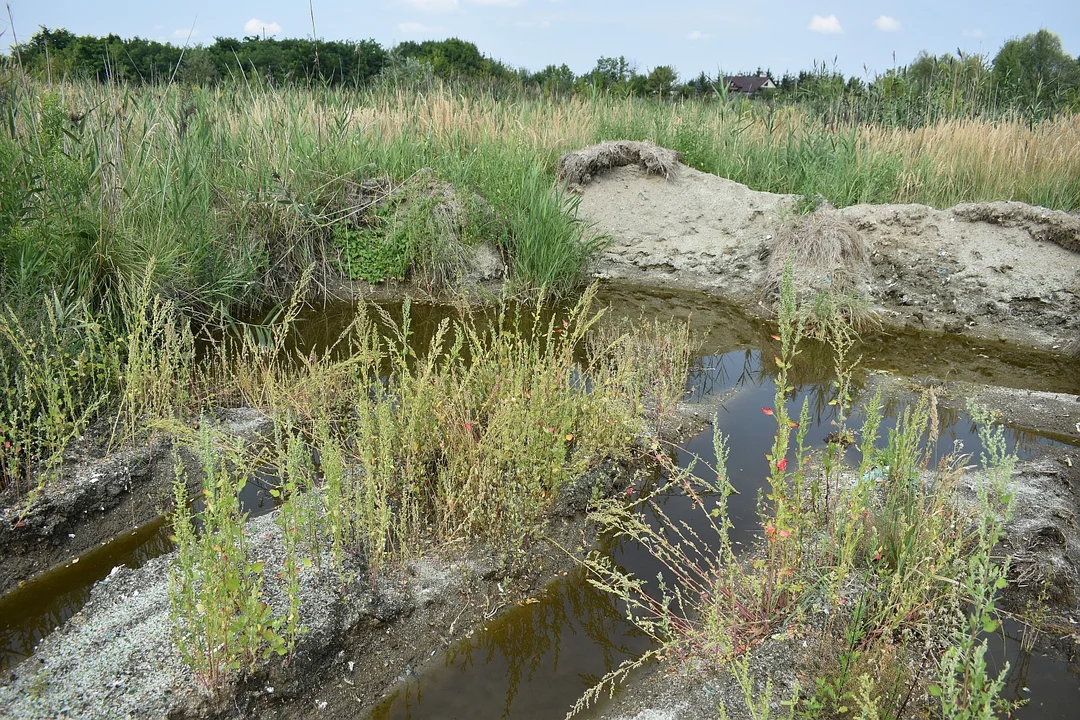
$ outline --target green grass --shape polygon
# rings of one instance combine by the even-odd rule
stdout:
[[[298,600],[304,570],[330,556],[346,588],[357,557],[372,575],[386,564],[417,556],[434,543],[485,542],[500,550],[511,568],[523,562],[525,544],[542,532],[542,522],[568,483],[581,482],[605,462],[625,463],[682,393],[691,352],[687,331],[610,327],[586,343],[603,321],[604,312],[592,309],[593,288],[560,316],[504,305],[494,316],[463,313],[456,322],[443,321],[425,348],[413,344],[408,302],[400,319],[363,305],[339,340],[350,352],[336,360],[329,354],[294,363],[279,341],[258,348],[252,340],[238,350],[222,349],[233,387],[250,403],[256,403],[275,418],[277,430],[270,449],[241,460],[234,451],[227,466],[214,458],[224,451],[204,428],[195,440],[195,451],[205,464],[203,533],[194,533],[182,477],[177,479],[174,521],[179,551],[170,586],[178,641],[184,658],[209,687],[220,690],[237,671],[272,653],[291,654],[304,630]],[[261,569],[246,545],[236,494],[247,474],[269,466],[281,482],[273,493],[284,500],[277,520],[284,537],[285,562],[278,572],[288,602],[276,616],[261,602]]]
[[[0,426],[20,452],[39,445],[34,458],[52,457],[75,423],[85,424],[121,399],[119,383],[111,381],[60,410],[51,388],[40,387],[19,327],[33,335],[43,326],[57,352],[122,344],[158,295],[176,308],[176,334],[190,318],[291,296],[311,268],[306,298],[317,297],[343,274],[374,281],[409,275],[426,290],[452,286],[471,248],[485,241],[496,245],[509,266],[511,285],[567,294],[579,287],[588,262],[605,243],[574,217],[576,200],[557,191],[554,174],[560,154],[608,138],[644,138],[681,150],[690,164],[763,190],[800,193],[841,205],[859,202],[919,202],[942,207],[961,201],[1013,199],[1064,209],[1080,209],[1080,118],[1066,115],[1037,123],[940,116],[911,130],[891,124],[822,123],[798,108],[741,102],[661,102],[605,96],[554,101],[517,96],[502,100],[482,91],[456,94],[438,82],[422,94],[385,85],[361,90],[269,86],[257,78],[242,78],[215,88],[177,86],[148,87],[36,81],[9,65],[0,68],[0,158],[9,172],[0,174],[0,287],[11,310],[3,353],[6,388],[27,388],[18,408],[8,401]],[[40,309],[51,306],[77,323],[61,323],[54,338]],[[8,455],[3,473],[9,478],[34,464]],[[125,306],[132,288],[144,283],[143,302]],[[387,196],[370,203],[372,184]],[[94,349],[96,363],[114,362]],[[199,395],[194,379],[187,395]]]
[[[336,250],[346,247],[345,268],[353,275],[375,279],[404,270],[439,279],[448,262],[433,240],[449,229],[431,223],[422,203],[402,203],[389,223],[359,216],[355,189],[377,178],[398,189],[426,171],[462,199],[481,197],[487,218],[468,231],[470,242],[487,240],[502,247],[515,282],[565,292],[579,284],[585,263],[603,243],[572,219],[573,202],[555,192],[554,168],[560,154],[607,138],[646,139],[681,151],[690,165],[768,191],[821,196],[838,206],[862,202],[918,202],[940,207],[973,200],[1017,200],[1063,209],[1080,209],[1080,164],[1074,151],[1080,123],[1076,116],[1063,116],[1032,124],[1004,117],[987,120],[941,116],[914,129],[853,121],[824,124],[797,107],[738,101],[661,103],[603,95],[559,101],[515,97],[500,100],[482,91],[457,94],[438,84],[425,94],[379,86],[363,90],[269,86],[257,78],[241,78],[218,88],[146,87],[34,81],[10,66],[0,69],[5,90],[0,155],[9,170],[0,181],[0,253],[6,292],[32,294],[42,287],[70,288],[72,295],[99,304],[154,261],[154,288],[185,304],[242,306],[270,295],[285,296],[306,266],[316,265],[315,287],[332,280]],[[407,248],[388,263],[365,252],[380,241]]]

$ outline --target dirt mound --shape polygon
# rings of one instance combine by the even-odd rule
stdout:
[[[923,205],[859,205],[835,211],[865,240],[871,264],[859,291],[885,324],[1005,340],[1064,353],[1077,346],[1080,334],[1080,219],[1066,213],[1011,202],[966,204],[942,211]],[[673,181],[633,165],[592,170],[589,183],[582,186],[579,216],[613,239],[593,267],[596,277],[624,279],[644,284],[697,289],[717,294],[764,313],[772,304],[765,296],[776,275],[769,272],[768,260],[782,233],[798,227],[797,196],[758,192],[734,182],[679,165]]]
[[[1053,211],[1016,202],[993,202],[961,204],[954,207],[952,212],[957,216],[973,222],[982,222],[1007,227],[1018,227],[1024,229],[1034,238],[1053,242],[1069,250],[1080,253],[1080,217],[1062,212]]]
[[[579,151],[567,153],[559,160],[558,179],[568,187],[576,189],[588,184],[596,174],[612,168],[628,166],[638,166],[647,173],[662,176],[668,180],[673,180],[680,165],[681,155],[675,151],[659,147],[649,142],[631,141],[608,141]]]

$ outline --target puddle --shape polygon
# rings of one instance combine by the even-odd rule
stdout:
[[[1022,649],[1023,626],[1013,620],[1007,619],[1003,622],[1004,640],[1000,631],[988,640],[988,663],[993,674],[999,674],[1005,662],[1009,662],[1009,671],[1006,677],[1005,695],[1014,699],[1028,699],[1028,704],[1015,713],[1013,717],[1033,720],[1045,718],[1065,720],[1076,717],[1078,703],[1080,699],[1080,657],[1074,657],[1071,663]]]
[[[515,607],[445,653],[443,659],[417,675],[412,668],[404,670],[401,683],[372,714],[371,718],[562,718],[581,693],[624,660],[646,650],[648,641],[626,621],[620,605],[588,584],[578,572],[552,582],[536,603]],[[668,292],[617,285],[602,288],[597,302],[611,307],[611,316],[652,321],[687,320],[698,337],[705,336],[688,386],[692,398],[704,403],[738,389],[715,408],[721,430],[730,438],[729,474],[739,494],[729,498],[735,541],[749,545],[755,535],[757,491],[764,479],[764,454],[770,450],[776,422],[760,411],[773,402],[771,363],[761,361],[774,355],[773,325],[748,317],[727,302],[690,292]],[[1011,387],[1074,393],[1080,390],[1080,363],[1059,356],[954,336],[929,336],[905,331],[867,336],[853,354],[862,357],[861,368],[913,376],[990,383]],[[160,519],[83,556],[77,564],[62,567],[0,599],[0,669],[7,669],[29,654],[42,637],[77,611],[89,596],[90,588],[119,564],[135,567],[172,548]],[[1010,640],[1010,689],[1035,699],[1020,717],[1071,717],[1079,695],[1077,669],[1041,656],[1018,656],[1019,643]],[[813,419],[807,443],[819,448],[830,430],[832,359],[825,347],[806,343],[794,379],[797,390],[788,407],[797,418],[804,397],[809,399]],[[326,349],[354,317],[352,305],[338,304],[309,310],[302,316],[293,348],[303,353]],[[977,456],[980,442],[968,417],[942,408],[939,453],[948,453],[957,441]],[[411,327],[414,349],[425,349],[442,319],[457,316],[450,306],[413,303]],[[611,548],[616,561],[642,577],[655,577],[659,569],[650,556],[628,542]],[[714,463],[711,429],[685,442],[674,454],[683,467],[695,453],[708,463]],[[1009,447],[1025,458],[1054,441],[1038,434],[1009,429]],[[269,511],[274,505],[259,483],[248,483],[244,505],[253,516]],[[666,511],[691,523],[699,518],[686,496],[672,495],[665,500]],[[401,318],[400,302],[385,305],[394,320]],[[880,432],[887,433],[894,420],[886,417]],[[856,416],[848,423],[856,428],[862,421]]]
[[[416,676],[407,668],[407,678],[370,713],[372,720],[403,720],[409,718],[562,718],[581,692],[626,659],[640,655],[649,647],[649,639],[626,621],[615,600],[588,584],[579,570],[550,584],[534,604],[524,605],[502,615],[446,652],[442,666]]]

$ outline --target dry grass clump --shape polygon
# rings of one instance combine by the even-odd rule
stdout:
[[[786,224],[778,231],[770,247],[770,256],[766,272],[767,289],[778,289],[789,259],[793,264],[795,287],[800,294],[807,291],[827,291],[843,294],[850,293],[865,282],[870,273],[870,254],[865,240],[855,227],[838,213],[832,205],[825,203],[813,212],[799,217],[794,222]]]
[[[649,174],[663,175],[667,180],[674,180],[682,156],[676,151],[657,146],[649,142],[635,141],[605,141],[605,142],[580,150],[564,154],[559,161],[558,180],[567,187],[582,186],[590,182],[597,173],[611,168],[637,164]]]

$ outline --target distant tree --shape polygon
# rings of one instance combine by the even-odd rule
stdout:
[[[455,38],[439,41],[426,41],[419,43],[408,41],[401,43],[392,50],[390,55],[400,61],[408,58],[412,58],[431,64],[437,74],[443,77],[461,76],[466,77],[493,77],[507,79],[515,75],[505,65],[482,55],[475,44]]]
[[[648,80],[646,76],[635,73],[631,75],[631,76],[627,84],[629,89],[629,95],[636,97],[641,97],[646,95],[648,91]]]
[[[527,82],[540,86],[547,95],[556,95],[568,93],[572,90],[576,78],[572,70],[565,64],[558,66],[551,64],[540,71],[529,76]]]
[[[648,92],[653,95],[661,99],[671,96],[674,87],[678,80],[676,72],[671,66],[662,65],[656,67],[649,73],[647,81]]]
[[[1021,104],[1027,108],[1051,112],[1061,107],[1067,99],[1080,88],[1080,63],[1063,51],[1060,38],[1047,30],[1042,29],[1035,33],[1007,41],[993,60],[993,75],[995,83],[1010,101]]]
[[[615,57],[602,57],[597,60],[596,65],[588,76],[591,83],[603,89],[610,89],[617,85],[628,83],[634,73],[632,65],[623,56]]]
[[[713,91],[713,87],[711,79],[703,70],[696,78],[687,83],[687,87],[691,90],[692,95],[700,98],[710,96]]]

